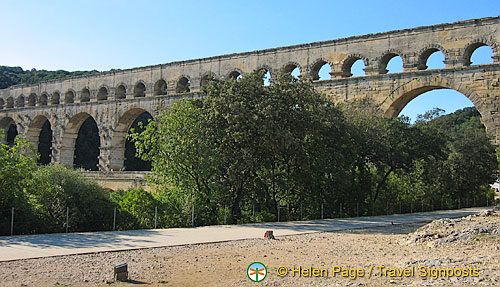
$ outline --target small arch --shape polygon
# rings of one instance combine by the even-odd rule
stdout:
[[[154,86],[154,95],[167,95],[167,84],[165,80],[161,79],[157,81]]]
[[[74,103],[74,99],[75,95],[74,91],[70,90],[68,90],[65,94],[65,102],[66,104],[73,103]]]
[[[1,98],[0,99],[0,109],[3,109],[5,104],[4,100]]]
[[[326,59],[322,58],[316,61],[311,67],[311,76],[313,80],[326,80],[331,79],[331,75],[330,74],[332,70],[332,66],[330,64]]]
[[[51,104],[56,105],[60,104],[60,93],[57,91],[55,91],[52,95],[51,100]]]
[[[28,97],[28,101],[27,105],[30,106],[35,106],[37,101],[37,98],[35,93],[31,93]]]
[[[97,97],[97,101],[102,101],[107,100],[108,96],[108,89],[104,86],[103,86],[98,90]]]
[[[293,77],[297,79],[300,77],[301,73],[301,69],[300,65],[294,62],[291,62],[287,64],[281,70],[285,73],[291,74],[292,76]]]
[[[202,78],[200,82],[200,87],[202,87],[209,83],[210,81],[211,80],[215,78],[215,74],[211,73],[206,73],[208,74],[205,74]]]
[[[143,82],[139,82],[135,85],[134,90],[134,97],[145,97],[146,86],[145,85]]]
[[[9,108],[14,108],[14,100],[12,96],[8,98],[7,99],[7,103],[6,107]]]
[[[186,93],[190,92],[190,81],[188,77],[184,76],[183,76],[179,78],[176,85],[176,93],[182,93],[186,92]]]
[[[469,44],[465,49],[464,52],[464,65],[466,66],[493,63],[493,50],[491,46],[485,43],[487,41],[480,41]]]
[[[353,54],[346,57],[341,64],[341,69],[344,75],[344,76],[348,77],[355,76],[364,76],[366,75],[364,69],[368,63],[368,60],[364,57],[358,54]]]
[[[80,93],[80,102],[89,102],[90,100],[90,90],[87,88],[83,88]]]
[[[265,71],[264,75],[263,76],[263,84],[264,86],[268,86],[271,84],[271,80],[272,76],[271,69],[269,66],[265,65],[263,65],[256,70],[259,71]]]
[[[427,46],[419,52],[417,67],[417,69],[421,70],[432,69],[440,69],[446,67],[444,62],[446,58],[447,51],[441,46],[436,44],[431,45]]]
[[[16,101],[16,106],[19,107],[24,107],[25,103],[25,97],[22,95],[18,96],[18,97]]]
[[[236,69],[232,71],[228,74],[227,78],[229,79],[239,81],[237,80],[241,79],[242,75],[241,71]]]
[[[115,90],[115,98],[118,99],[122,99],[126,98],[126,89],[124,84],[120,84]]]
[[[403,72],[403,64],[404,66],[402,55],[400,52],[398,52],[390,50],[381,58],[379,66],[380,68],[380,73],[382,74]]]
[[[42,93],[42,95],[40,97],[39,102],[39,106],[46,106],[48,103],[48,97],[47,93]]]

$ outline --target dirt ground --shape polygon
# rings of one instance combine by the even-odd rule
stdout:
[[[387,227],[289,236],[277,236],[276,240],[260,239],[117,252],[113,252],[0,262],[0,286],[132,286],[139,285],[162,286],[395,286],[500,286],[500,213],[486,216],[471,216],[460,219],[435,221],[427,225],[421,224],[395,225]],[[267,266],[267,277],[259,283],[253,282],[247,277],[247,269],[252,262],[260,262]],[[130,282],[114,282],[113,277],[113,265],[127,262]],[[288,271],[285,277],[277,275],[284,270]],[[320,269],[316,273],[309,267]],[[343,275],[342,268],[347,269]]]

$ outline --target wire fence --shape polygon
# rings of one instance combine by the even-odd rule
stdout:
[[[0,209],[0,235],[13,235],[43,233],[83,232],[90,231],[110,231],[136,229],[164,228],[182,226],[196,226],[203,225],[199,219],[200,215],[196,211],[196,207],[192,206],[190,212],[184,214],[181,222],[175,226],[164,221],[165,211],[158,207],[147,209],[133,216],[128,212],[115,206],[111,209],[102,211],[99,215],[91,218],[82,217],[81,211],[67,207],[59,212],[59,216],[55,220],[48,222],[43,222],[31,213],[21,209],[12,208],[8,209]],[[275,213],[271,213],[255,203],[248,206],[242,210],[242,217],[239,223],[283,222],[290,221],[353,217],[410,213],[483,206],[489,206],[496,203],[487,198],[480,200],[459,198],[454,200],[449,199],[433,200],[426,199],[407,202],[399,201],[380,201],[376,205],[359,202],[353,203],[340,202],[333,204],[326,202],[319,202],[315,204],[301,202],[294,205],[289,204],[276,206]],[[229,224],[229,209],[227,205],[222,205],[219,209],[217,224]]]

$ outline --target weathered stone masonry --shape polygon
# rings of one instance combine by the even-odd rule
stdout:
[[[98,125],[101,144],[99,164],[101,170],[118,170],[123,168],[125,137],[131,124],[140,113],[147,111],[154,117],[158,112],[158,107],[167,107],[181,97],[195,97],[207,77],[233,78],[263,68],[268,70],[273,75],[280,71],[290,72],[298,66],[302,75],[312,76],[316,88],[326,94],[335,102],[370,96],[385,112],[387,116],[397,116],[406,104],[417,96],[432,89],[449,88],[461,92],[473,102],[481,114],[483,122],[496,144],[500,144],[500,116],[499,112],[500,80],[500,49],[498,44],[500,36],[500,18],[494,17],[345,38],[334,40],[184,61],[117,71],[104,72],[99,74],[44,82],[32,85],[17,85],[0,91],[0,128],[6,129],[12,124],[33,143],[37,144],[42,124],[48,119],[53,129],[52,147],[52,160],[72,166],[76,139],[80,126],[89,117],[93,117]],[[493,64],[470,66],[471,53],[477,48],[486,45],[491,46],[493,53]],[[445,69],[426,70],[426,62],[431,53],[440,50],[445,56]],[[391,58],[398,55],[403,58],[403,73],[387,74],[386,65]],[[351,66],[358,58],[364,61],[366,77],[351,77]],[[331,80],[318,80],[318,71],[325,64],[331,65]]]

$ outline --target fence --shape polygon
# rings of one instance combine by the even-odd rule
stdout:
[[[237,223],[278,222],[302,220],[354,217],[376,215],[384,215],[431,211],[449,209],[456,209],[479,206],[488,206],[494,203],[486,197],[481,203],[474,199],[470,200],[449,200],[442,199],[437,201],[425,200],[406,202],[385,200],[373,205],[358,202],[349,204],[341,202],[333,204],[326,202],[319,202],[315,204],[306,204],[302,201],[295,205],[277,205],[275,214],[261,210],[259,205],[254,203],[243,211],[242,219]],[[81,214],[67,206],[64,216],[59,216],[57,222],[51,222],[42,228],[39,221],[31,214],[19,209],[13,208],[0,210],[0,235],[10,235],[40,233],[63,232],[106,231],[147,228],[164,228],[171,227],[162,218],[162,211],[157,207],[151,210],[146,210],[132,218],[127,211],[119,210],[116,206],[109,210],[105,211],[98,217],[83,223],[73,220]],[[185,224],[179,224],[179,226],[198,226],[196,207],[192,206],[189,219],[184,220]],[[224,205],[219,212],[218,224],[227,224],[229,212],[228,207]]]

